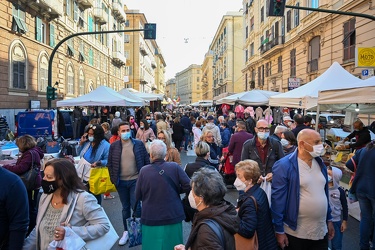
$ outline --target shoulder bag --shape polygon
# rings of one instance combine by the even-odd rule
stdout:
[[[236,249],[247,250],[258,250],[259,248],[257,234],[255,230],[254,235],[252,238],[246,238],[238,234],[239,233],[234,234]],[[249,197],[253,200],[257,213],[258,209],[256,199],[252,196]]]
[[[34,158],[33,151],[31,150],[29,151],[32,157],[31,168],[24,173],[20,175],[19,176],[23,182],[27,190],[27,191],[31,191],[35,189],[36,181],[38,175],[40,170],[40,167],[35,163]]]

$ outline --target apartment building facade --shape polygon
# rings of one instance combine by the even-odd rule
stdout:
[[[284,92],[309,82],[317,77],[330,67],[333,62],[338,62],[351,73],[359,77],[362,69],[355,66],[355,47],[374,47],[375,27],[372,20],[359,17],[293,9],[285,9],[285,17],[268,17],[266,1],[243,0],[244,9],[245,63],[243,73],[245,90],[260,89]],[[290,0],[285,3],[289,5],[362,13],[375,16],[375,8],[370,1],[362,0]]]
[[[165,88],[165,96],[168,98],[175,99],[179,98],[177,96],[177,94],[176,79],[174,78],[170,78],[172,79],[167,80]]]
[[[202,89],[201,85],[202,85],[201,79],[202,75],[202,70],[201,65],[193,64],[187,68],[180,72],[176,73],[175,77],[176,83],[177,94],[180,98],[180,104],[184,104],[187,105],[202,100]]]
[[[212,74],[213,99],[218,99],[230,93],[241,92],[243,89],[242,70],[244,66],[243,53],[243,16],[241,12],[227,12],[222,18],[215,35],[208,49],[213,52],[213,76]]]
[[[202,99],[205,100],[213,100],[213,62],[214,52],[210,50],[205,54],[204,59],[202,66],[202,75],[201,79],[202,83]]]
[[[165,81],[164,76],[166,64],[160,49],[155,41],[151,40],[145,40],[142,32],[131,32],[126,36],[124,49],[128,60],[126,67],[126,77],[128,80],[127,87],[136,89],[142,92],[151,93],[153,92],[158,93],[164,93],[164,89]],[[127,20],[126,25],[129,29],[135,30],[144,28],[144,24],[148,22],[145,15],[138,10],[132,10],[126,9]]]

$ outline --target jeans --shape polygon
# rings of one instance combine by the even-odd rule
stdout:
[[[40,189],[36,189],[36,190],[27,191],[29,207],[29,223],[27,235],[29,235],[34,228],[36,224],[37,212],[38,207],[37,205],[37,201],[39,190]]]
[[[342,221],[335,221],[337,222],[333,222],[334,229],[335,231],[334,238],[330,241],[331,245],[331,249],[334,250],[341,250],[342,248],[342,243],[343,233],[341,231],[341,227]]]
[[[289,245],[283,249],[288,250],[302,250],[300,249],[309,250],[327,250],[328,248],[328,234],[321,240],[317,240],[301,239],[287,234]]]
[[[124,229],[124,231],[128,231],[127,228],[126,219],[131,217],[131,209],[134,209],[136,201],[135,197],[136,179],[134,180],[128,180],[126,181],[120,180],[118,186],[116,187],[120,200],[122,204],[122,214]],[[141,207],[139,203],[138,202],[135,215],[136,217],[140,217],[141,215]]]
[[[358,193],[356,194],[358,199],[361,212],[360,231],[360,248],[363,249],[370,249],[370,245],[369,242],[371,241],[374,246],[375,240],[375,234],[373,234],[375,227],[374,220],[375,222],[375,199],[370,197],[367,195],[363,193]]]

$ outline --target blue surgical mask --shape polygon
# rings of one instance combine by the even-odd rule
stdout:
[[[121,133],[121,139],[124,140],[128,140],[131,136],[131,132],[129,131],[130,132]]]
[[[285,147],[289,145],[289,141],[283,138],[282,138],[280,142],[281,142],[282,146]]]
[[[269,136],[269,132],[258,132],[257,134],[258,138],[262,140],[266,140]]]
[[[91,143],[92,142],[94,141],[94,136],[89,136],[88,139]]]
[[[329,182],[333,181],[331,176],[329,174],[328,176],[328,182]]]

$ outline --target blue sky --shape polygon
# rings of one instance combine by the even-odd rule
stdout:
[[[157,37],[156,41],[161,49],[167,65],[166,70],[166,80],[174,77],[176,73],[183,70],[192,64],[203,64],[205,52],[206,54],[222,18],[228,11],[239,11],[242,7],[242,0],[142,0],[126,0],[126,4],[129,9],[136,9],[145,14],[148,23],[157,23]]]

